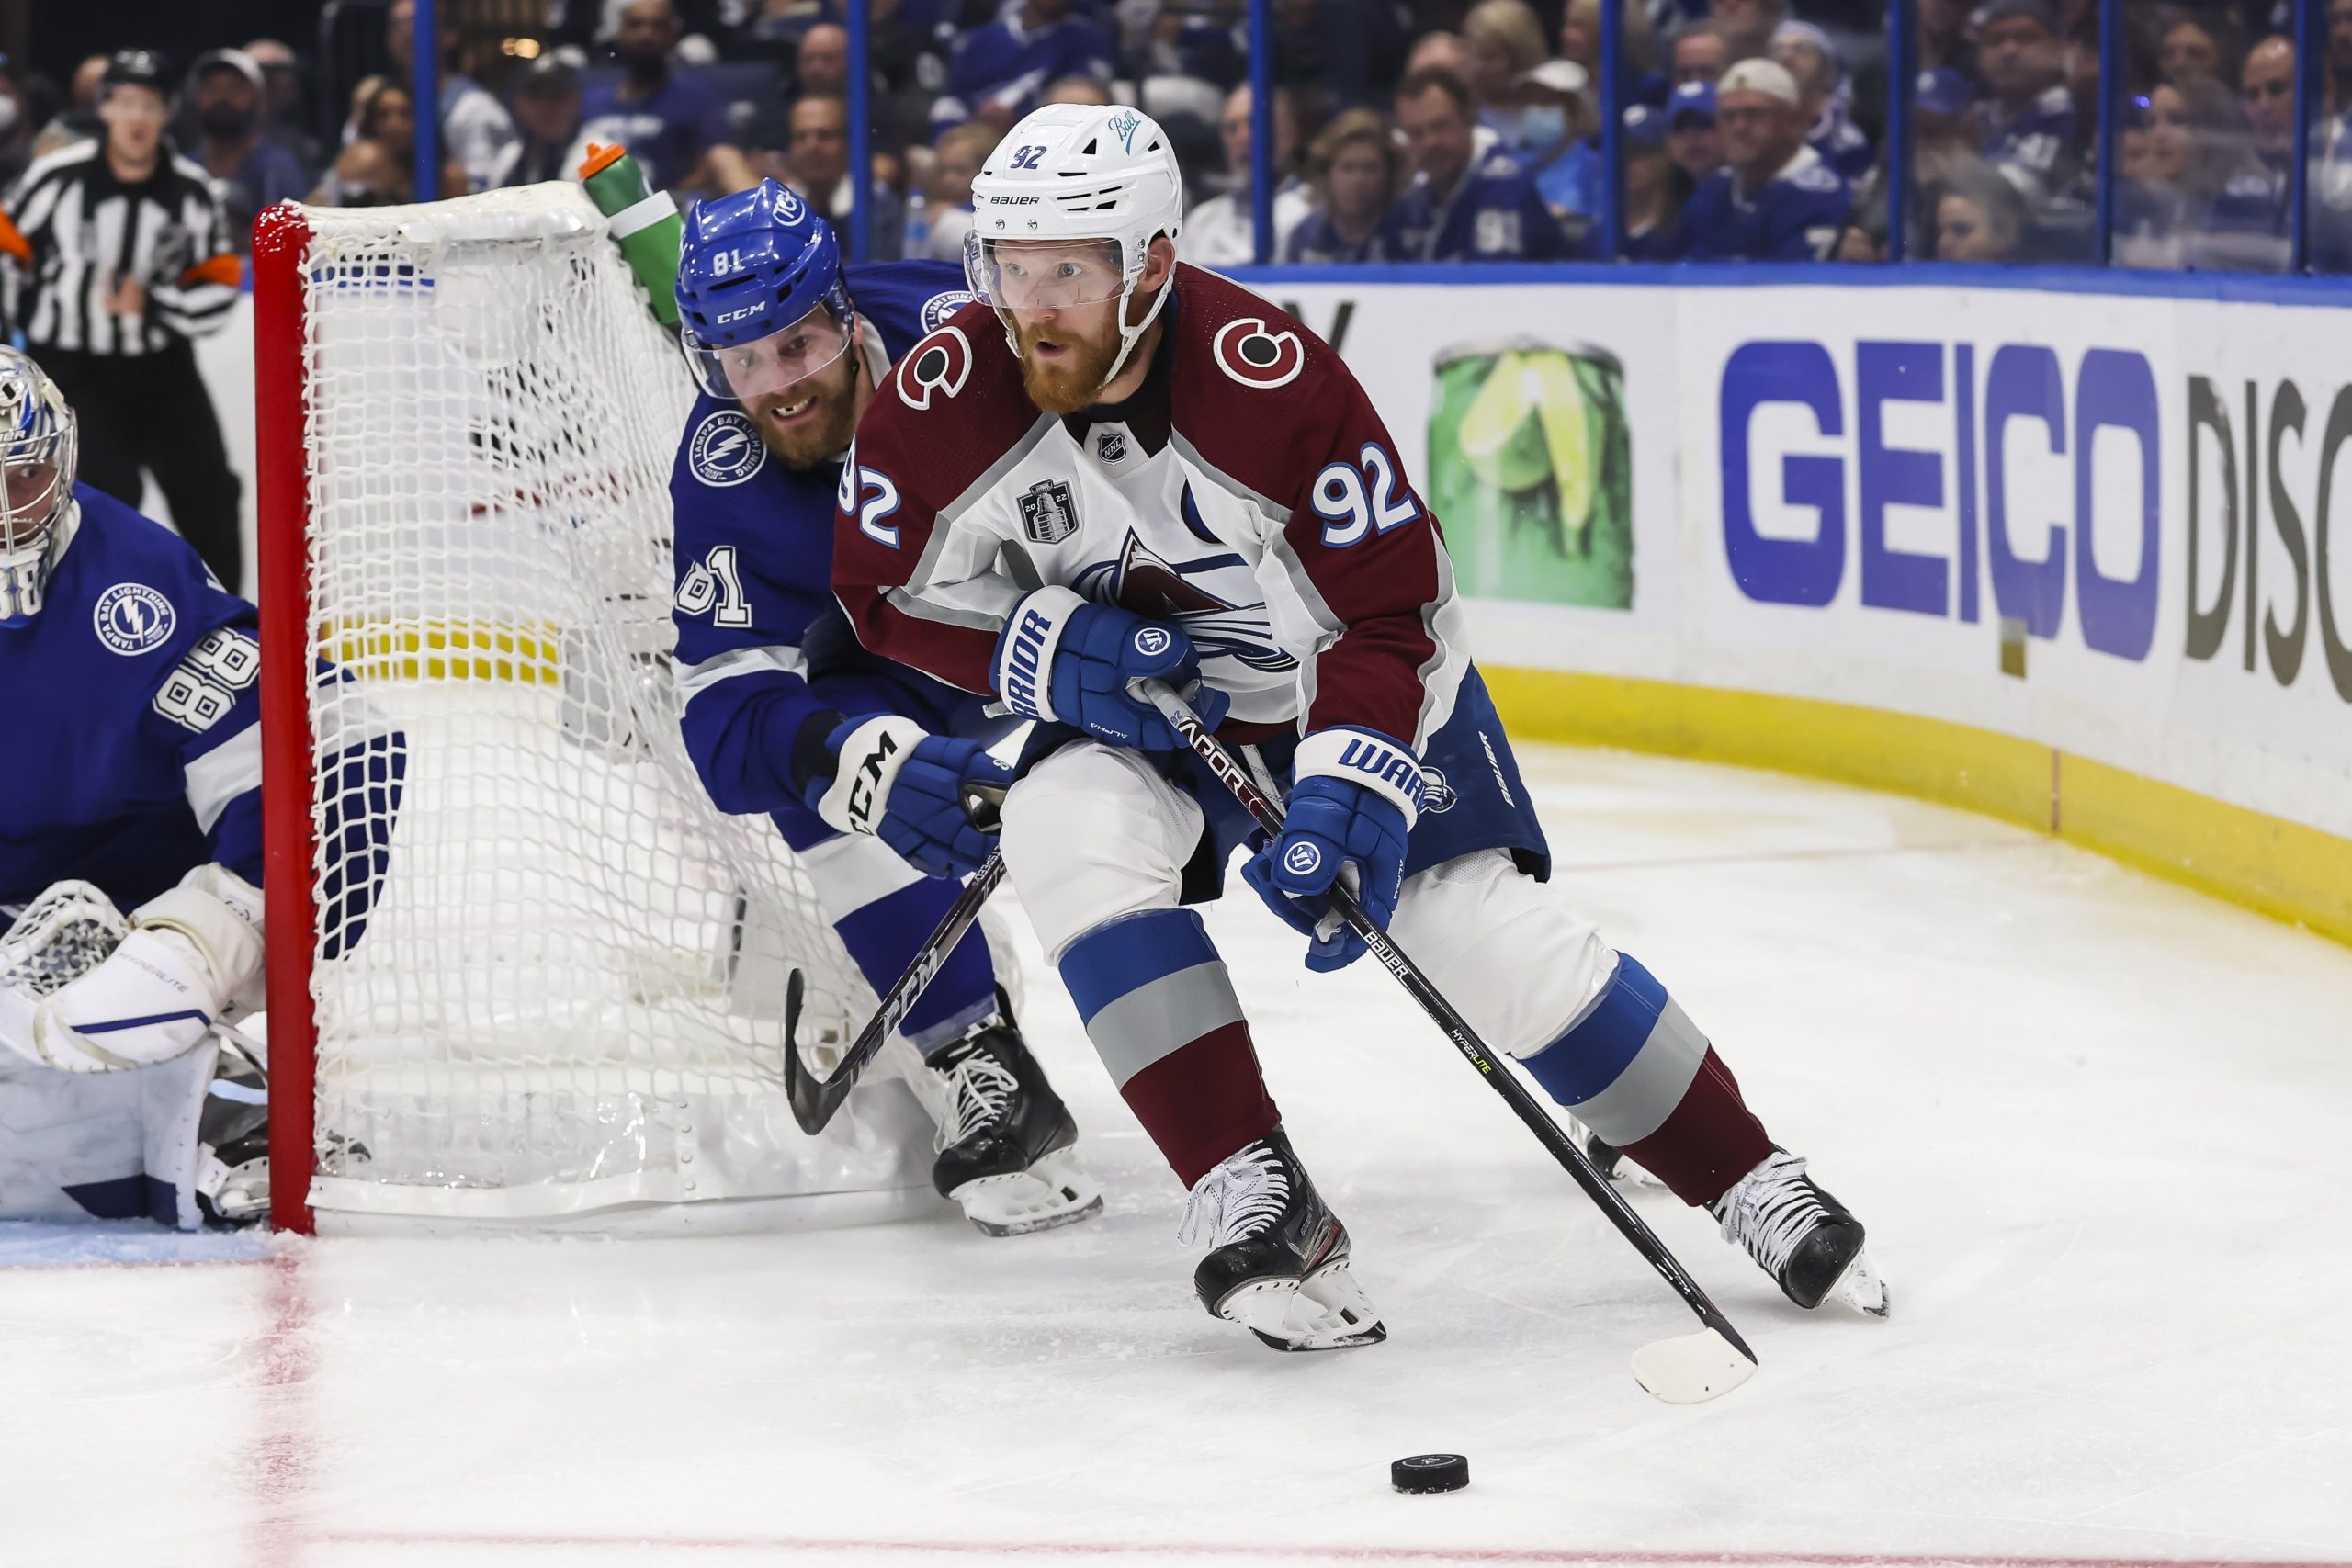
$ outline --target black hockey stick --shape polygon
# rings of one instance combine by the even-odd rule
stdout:
[[[992,850],[881,1002],[831,1074],[820,1080],[808,1069],[799,1054],[796,1036],[805,989],[804,972],[796,965],[788,976],[786,1001],[784,1070],[787,1098],[797,1125],[812,1137],[823,1130],[856,1085],[861,1074],[921,998],[944,962],[971,926],[1005,874],[1001,850]],[[976,791],[965,800],[967,811],[992,832],[1001,791]]]
[[[1732,1325],[1641,1218],[1508,1069],[1498,1067],[1497,1058],[1416,964],[1367,916],[1351,889],[1336,882],[1329,892],[1331,905],[1388,973],[1394,976],[1616,1227],[1671,1286],[1704,1325],[1700,1333],[1645,1344],[1634,1356],[1634,1377],[1643,1388],[1667,1403],[1688,1404],[1709,1400],[1735,1389],[1753,1373],[1758,1359]],[[1146,679],[1134,683],[1139,694],[1155,705],[1271,839],[1283,831],[1283,814],[1172,688],[1162,681]]]

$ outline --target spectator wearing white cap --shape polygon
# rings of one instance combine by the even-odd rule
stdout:
[[[1852,208],[1849,184],[1804,141],[1806,124],[1796,83],[1783,67],[1767,59],[1747,59],[1731,65],[1715,87],[1715,107],[1727,166],[1701,184],[1683,211],[1667,251],[1677,260],[1798,261],[1825,259],[1835,246]]]
[[[1827,33],[1811,22],[1792,19],[1777,26],[1770,41],[1770,57],[1787,70],[1799,87],[1800,109],[1808,118],[1807,143],[1849,183],[1860,181],[1870,171],[1875,159],[1869,137],[1852,121],[1849,110],[1850,91],[1841,58]]]
[[[219,49],[198,57],[190,70],[187,85],[197,132],[196,157],[204,166],[223,208],[232,240],[240,253],[249,249],[252,223],[255,213],[284,199],[300,199],[311,185],[298,158],[264,131],[267,85],[260,63],[242,49]]]

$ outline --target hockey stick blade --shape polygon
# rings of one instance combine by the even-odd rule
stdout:
[[[1757,1357],[1708,1295],[1590,1160],[1489,1049],[1430,978],[1367,914],[1344,879],[1329,889],[1329,904],[1363,942],[1368,953],[1402,987],[1601,1212],[1705,1325],[1699,1334],[1647,1346],[1635,1357],[1636,1381],[1649,1393],[1668,1403],[1696,1403],[1731,1391],[1754,1372]],[[1283,813],[1174,690],[1162,680],[1144,679],[1131,683],[1131,692],[1153,705],[1271,839],[1283,831]],[[1732,1370],[1724,1356],[1745,1368]]]
[[[978,916],[980,908],[1003,878],[1004,869],[1001,852],[992,851],[887,995],[832,1073],[820,1080],[808,1070],[800,1055],[797,1034],[806,990],[803,973],[796,966],[788,978],[786,990],[784,1065],[786,1093],[796,1122],[808,1136],[821,1133],[854,1089],[863,1072],[919,1001],[927,987]]]
[[[1641,1347],[1631,1358],[1634,1381],[1646,1392],[1666,1404],[1689,1404],[1709,1402],[1742,1385],[1757,1371],[1756,1360],[1711,1326],[1690,1335],[1664,1339]]]

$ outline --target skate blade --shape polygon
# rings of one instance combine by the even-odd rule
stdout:
[[[1072,1148],[1063,1148],[1042,1156],[1025,1171],[978,1179],[956,1187],[949,1193],[973,1224],[985,1235],[999,1237],[1024,1235],[1077,1224],[1102,1212],[1102,1189],[1079,1162]]]
[[[1889,1291],[1864,1250],[1857,1254],[1825,1299],[1834,1297],[1862,1314],[1883,1320],[1890,1316],[1891,1298]]]
[[[1268,1280],[1250,1281],[1229,1292],[1218,1307],[1218,1315],[1248,1327],[1267,1347],[1286,1352],[1329,1350],[1378,1343],[1386,1339],[1385,1325],[1344,1263],[1328,1266],[1303,1280]]]
[[[1741,1353],[1712,1326],[1691,1335],[1666,1339],[1641,1347],[1632,1358],[1632,1368],[1638,1385],[1663,1403],[1690,1404],[1711,1401],[1743,1385],[1757,1371],[1756,1363]]]

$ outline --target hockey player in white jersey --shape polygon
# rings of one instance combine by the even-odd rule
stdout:
[[[834,589],[866,647],[1079,737],[1035,763],[1005,800],[1002,848],[1021,900],[1125,1098],[1191,1192],[1187,1230],[1207,1242],[1194,1281],[1205,1307],[1284,1350],[1368,1344],[1385,1330],[1351,1271],[1348,1233],[1316,1191],[1263,1084],[1240,1001],[1191,902],[1216,895],[1229,852],[1250,845],[1242,874],[1277,914],[1308,935],[1308,966],[1335,969],[1363,952],[1324,897],[1347,866],[1365,904],[1472,1022],[1595,1133],[1718,1222],[1793,1301],[1811,1308],[1836,1292],[1871,1313],[1886,1300],[1863,1256],[1864,1227],[1765,1133],[1720,1056],[1658,979],[1606,942],[1554,882],[1544,835],[1475,666],[1440,532],[1363,391],[1330,348],[1277,309],[1222,277],[1175,263],[1182,178],[1159,127],[1132,108],[1051,107],[1015,126],[976,181],[967,274],[979,299],[906,354],[859,423],[835,524]],[[1193,687],[1195,710],[1286,793],[1287,829],[1267,843],[1130,682],[1148,675]]]
[[[254,1061],[220,1051],[218,1027],[259,1003],[263,967],[258,653],[254,606],[222,590],[190,546],[119,502],[75,482],[76,420],[55,386],[27,355],[0,347],[0,677],[16,765],[0,771],[0,1217],[150,1217],[176,1226],[251,1222],[266,1211],[266,1091]],[[380,870],[381,838],[398,801],[398,736],[357,736],[341,760],[374,822],[345,831],[328,822],[330,929],[357,932]]]

